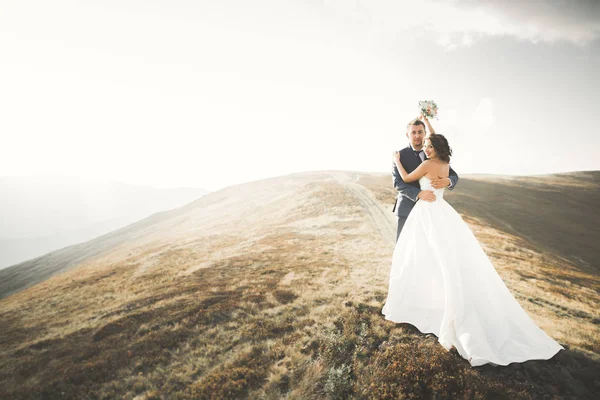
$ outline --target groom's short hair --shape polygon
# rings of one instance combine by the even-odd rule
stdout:
[[[406,129],[407,133],[409,132],[410,126],[415,125],[422,125],[425,132],[426,130],[425,123],[417,118],[415,118],[408,123]]]

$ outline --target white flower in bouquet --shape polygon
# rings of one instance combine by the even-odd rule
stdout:
[[[436,104],[433,100],[429,101],[419,101],[419,110],[421,114],[428,118],[433,118],[435,117],[437,119],[438,108]]]

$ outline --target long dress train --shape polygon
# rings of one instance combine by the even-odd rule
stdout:
[[[501,365],[535,359],[549,359],[564,348],[537,326],[509,291],[468,226],[454,208],[443,199],[444,189],[432,189],[429,178],[423,177],[419,180],[421,188],[435,191],[436,201],[432,202],[418,201],[409,215],[394,249],[390,273],[388,296],[382,311],[388,321],[411,323],[422,332],[435,334],[440,344],[449,351],[453,345],[460,355],[474,366],[486,364]]]

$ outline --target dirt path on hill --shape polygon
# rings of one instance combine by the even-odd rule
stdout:
[[[369,190],[363,186],[357,183],[359,176],[358,174],[350,174],[341,172],[339,173],[330,173],[330,175],[351,192],[359,200],[360,204],[373,222],[374,225],[383,239],[391,244],[395,244],[396,232],[395,220],[390,212],[382,207],[372,196]]]

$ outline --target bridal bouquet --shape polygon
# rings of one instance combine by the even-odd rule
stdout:
[[[437,119],[438,108],[436,104],[433,100],[429,101],[419,101],[419,109],[421,113],[422,114],[428,118],[433,118],[435,117]]]

